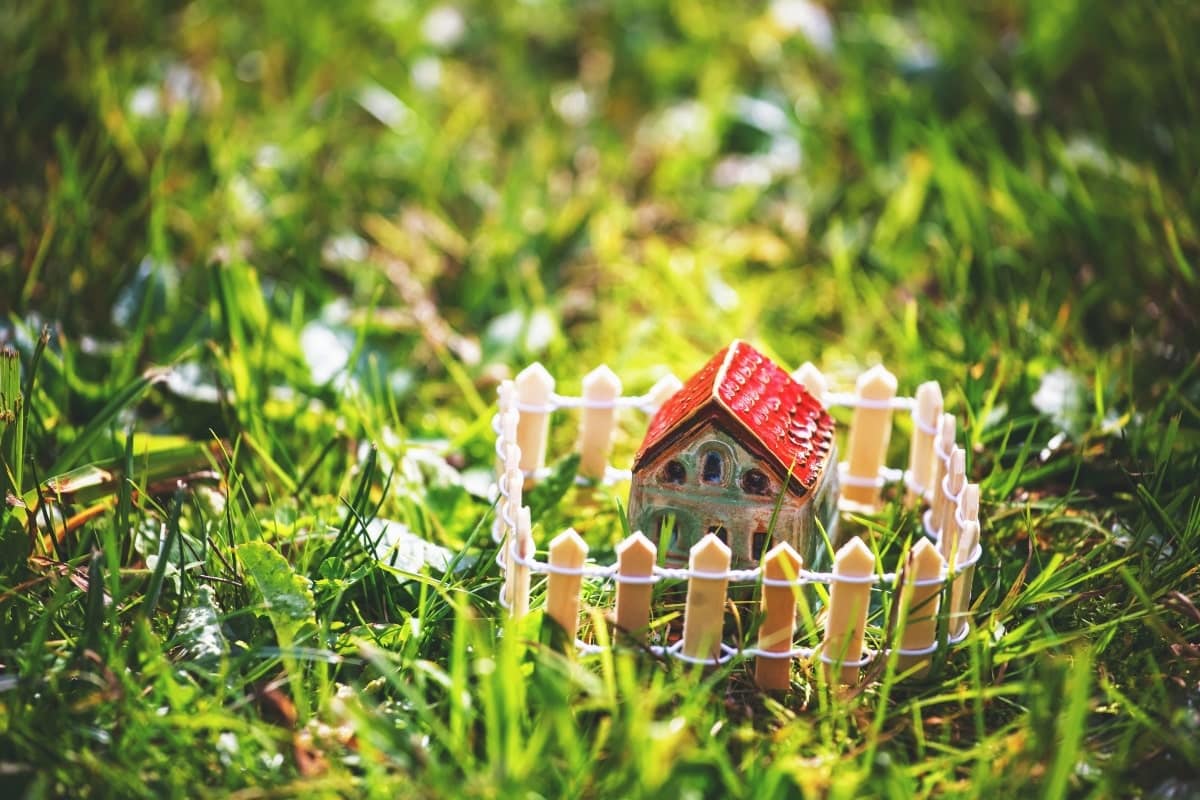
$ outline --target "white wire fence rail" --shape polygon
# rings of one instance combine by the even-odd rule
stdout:
[[[935,382],[920,384],[913,398],[896,396],[896,378],[879,366],[859,376],[854,393],[830,393],[823,375],[808,363],[792,375],[827,407],[853,408],[844,461],[838,465],[843,510],[870,511],[878,507],[887,484],[903,483],[908,503],[925,503],[923,533],[902,556],[898,572],[882,572],[873,553],[859,537],[852,538],[835,553],[831,571],[811,571],[788,542],[775,545],[754,568],[732,569],[730,549],[712,533],[691,547],[687,568],[660,566],[656,545],[639,531],[617,546],[617,561],[606,565],[587,561],[587,544],[570,528],[551,540],[544,559],[537,557],[523,491],[549,474],[545,464],[550,415],[561,409],[579,410],[579,481],[612,483],[630,479],[630,471],[609,464],[618,411],[631,408],[650,416],[683,384],[672,375],[662,379],[643,395],[621,396],[621,381],[605,366],[584,377],[582,397],[565,396],[554,391],[554,378],[538,363],[499,387],[499,409],[494,419],[497,461],[495,538],[505,581],[500,600],[514,617],[528,613],[532,575],[546,576],[546,612],[573,638],[580,653],[595,653],[601,646],[577,639],[583,580],[615,583],[613,618],[617,627],[645,641],[648,635],[653,585],[666,581],[687,582],[682,637],[673,643],[646,643],[650,652],[690,663],[723,664],[735,658],[756,658],[756,680],[765,688],[787,688],[791,659],[819,659],[834,680],[856,684],[862,667],[887,650],[871,651],[863,643],[873,590],[895,589],[893,614],[900,665],[923,671],[932,653],[963,640],[968,634],[972,576],[982,552],[979,535],[979,485],[965,480],[965,451],[955,445],[955,417],[943,412],[941,390]],[[760,585],[762,618],[755,646],[736,647],[721,641],[726,596],[731,583]],[[817,647],[795,645],[797,600],[802,587],[816,583],[830,587],[822,637]],[[895,469],[883,463],[891,439],[893,415],[899,411],[912,415],[908,467]],[[940,620],[948,620],[948,637],[937,640]]]

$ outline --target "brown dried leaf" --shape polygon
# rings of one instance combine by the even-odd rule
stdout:
[[[1190,597],[1177,590],[1168,593],[1162,604],[1167,608],[1189,617],[1196,622],[1200,622],[1200,611]]]
[[[294,703],[288,695],[280,689],[278,683],[269,683],[259,689],[255,696],[264,720],[273,724],[290,729],[294,729],[297,722],[297,714]]]
[[[299,773],[306,778],[316,777],[325,773],[328,769],[329,765],[324,753],[314,743],[312,735],[307,731],[299,731],[294,734],[293,739],[294,756]]]

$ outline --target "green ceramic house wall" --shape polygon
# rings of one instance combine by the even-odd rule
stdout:
[[[669,541],[660,541],[660,548],[668,546],[666,562],[672,565],[686,564],[689,548],[711,530],[720,533],[733,552],[735,566],[752,566],[774,542],[787,541],[804,557],[806,564],[814,564],[817,540],[814,516],[820,516],[831,538],[836,517],[836,465],[826,469],[819,483],[806,496],[785,490],[776,472],[720,425],[711,422],[685,434],[655,458],[639,468],[632,480],[629,508],[630,524],[658,542],[664,521],[673,516],[675,525]],[[769,481],[765,494],[751,494],[743,490],[743,479],[748,470],[759,470]],[[718,454],[723,466],[720,481],[707,481],[702,478],[704,462],[710,452]],[[664,469],[669,461],[677,461],[684,467],[684,479],[677,483],[669,480]],[[836,451],[829,453],[830,465],[837,464]],[[771,525],[778,504],[778,514]]]

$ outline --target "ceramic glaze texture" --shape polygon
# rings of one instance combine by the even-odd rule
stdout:
[[[667,562],[683,563],[690,547],[713,530],[730,546],[737,566],[753,565],[774,542],[787,541],[811,564],[816,518],[820,518],[831,536],[837,501],[836,460],[832,420],[824,408],[783,370],[744,342],[735,342],[717,354],[666,403],[652,421],[634,464],[629,510],[632,524],[656,539],[669,518],[675,522],[668,541]]]

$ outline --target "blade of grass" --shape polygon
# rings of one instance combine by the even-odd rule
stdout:
[[[184,495],[184,491],[181,487],[174,495],[161,546],[157,556],[157,560],[140,609],[141,616],[151,618],[156,610],[160,599],[167,566],[171,559],[171,554],[179,538],[181,517]]]

